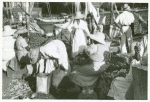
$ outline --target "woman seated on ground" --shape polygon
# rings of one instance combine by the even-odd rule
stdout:
[[[141,52],[140,50],[141,60],[139,61],[138,61],[135,59],[133,59],[133,61],[131,63],[129,72],[124,79],[124,77],[118,77],[114,79],[111,85],[110,89],[108,93],[108,96],[112,97],[116,100],[124,100],[126,99],[125,95],[126,95],[128,88],[129,90],[129,85],[131,88],[131,84],[133,84],[132,81],[132,66],[135,66],[136,64],[140,64],[142,60],[148,61],[148,53],[147,49],[148,43],[148,35],[145,35],[140,42],[140,46]],[[144,69],[142,70],[148,70],[144,68],[146,67],[140,67]],[[132,98],[131,97],[131,96],[128,95],[126,96]],[[147,62],[142,62],[145,63]],[[128,91],[130,93],[129,91],[131,90]],[[147,57],[147,59],[146,58]]]
[[[16,57],[19,62],[20,63],[22,68],[26,66],[28,71],[28,74],[26,75],[31,75],[33,71],[33,68],[31,64],[30,63],[30,59],[29,54],[30,48],[28,44],[28,30],[26,29],[22,29],[18,30],[17,32],[14,32],[18,34],[18,36],[16,40],[15,46],[16,48],[15,47],[16,53]]]
[[[89,35],[89,36],[93,41],[94,39],[94,44],[92,44],[85,49],[85,53],[89,56],[84,62],[79,62],[77,61],[73,62],[73,66],[71,74],[70,73],[69,77],[75,84],[80,86],[83,87],[89,87],[93,85],[97,80],[98,79],[101,72],[104,71],[107,66],[106,65],[104,59],[104,53],[105,51],[109,51],[109,47],[110,46],[106,45],[105,39],[105,35],[102,33],[98,32],[92,35]]]

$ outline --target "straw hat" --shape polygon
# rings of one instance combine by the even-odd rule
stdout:
[[[9,36],[13,35],[16,30],[17,29],[12,29],[10,25],[5,25],[7,26],[4,26],[3,36]]]
[[[15,33],[19,34],[23,34],[28,32],[28,30],[26,29],[19,29],[21,30],[17,30]]]
[[[26,26],[20,26],[16,29],[18,30],[14,33],[13,37],[16,38],[17,38],[19,34],[27,33],[29,31],[24,27]]]
[[[90,38],[102,44],[106,44],[105,39],[105,35],[104,34],[100,32],[96,32],[96,33],[92,35],[93,34],[90,34]]]
[[[72,18],[77,19],[81,19],[85,17],[85,15],[83,13],[82,15],[80,11],[79,11],[77,12],[76,12],[74,17]]]
[[[131,9],[129,5],[128,4],[124,4],[123,9],[127,11],[131,11]]]

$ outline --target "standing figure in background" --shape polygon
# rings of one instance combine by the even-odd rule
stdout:
[[[89,12],[87,15],[87,19],[86,19],[88,27],[90,33],[93,34],[95,29],[95,23],[94,16],[91,16],[93,15]],[[93,43],[93,40],[89,39],[88,40],[89,43]]]
[[[77,12],[76,12],[72,22],[71,23],[67,28],[68,30],[73,32],[74,35],[72,43],[72,58],[75,58],[76,54],[77,55],[84,50],[87,46],[87,35],[91,34],[90,33],[87,26],[87,23],[83,20],[81,19],[85,17],[85,15],[81,14],[81,12],[79,11]]]
[[[94,26],[95,22],[95,21],[91,13],[89,12],[87,15],[87,19],[86,19],[88,26],[89,31],[92,35],[93,34],[95,29],[95,24]]]
[[[131,53],[133,52],[132,45],[133,40],[132,35],[132,30],[130,26],[131,26],[131,25],[134,21],[134,15],[130,12],[131,10],[129,6],[127,5],[129,4],[124,4],[124,11],[120,14],[118,16],[115,20],[115,22],[114,22],[117,27],[121,30],[120,35],[121,33],[121,53]],[[127,51],[127,47],[128,45],[128,49]],[[126,44],[127,42],[127,46]]]

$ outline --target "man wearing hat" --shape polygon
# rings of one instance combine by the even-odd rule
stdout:
[[[88,29],[87,24],[86,22],[82,20],[85,16],[86,15],[81,14],[80,10],[79,12],[78,10],[75,14],[71,23],[67,28],[68,30],[73,32],[74,38],[73,36],[72,47],[72,58],[75,58],[76,54],[77,55],[84,50],[87,46],[87,35],[91,34],[90,33]]]
[[[16,30],[18,31],[14,33],[18,34],[15,45],[16,55],[17,60],[18,60],[21,65],[21,68],[22,66],[24,69],[25,65],[28,71],[28,74],[32,74],[33,68],[31,64],[30,63],[30,59],[28,51],[29,52],[30,51],[30,47],[28,45],[28,30],[26,29],[19,29],[21,30]]]
[[[118,16],[115,20],[115,24],[119,29],[120,27],[121,33],[120,31],[121,37],[121,53],[132,53],[133,49],[132,48],[133,37],[132,39],[132,30],[130,26],[131,26],[131,25],[134,21],[134,15],[130,12],[131,10],[129,6],[127,5],[129,4],[124,4],[123,9],[124,11],[120,14]],[[128,47],[129,50],[127,52],[126,42]]]

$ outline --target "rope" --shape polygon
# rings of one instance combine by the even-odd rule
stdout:
[[[67,7],[71,15],[71,12],[68,6]]]
[[[32,4],[31,2],[30,11],[30,15],[32,15],[32,11],[34,6],[34,1]]]
[[[46,3],[47,5],[47,7],[49,15],[50,17],[50,13],[48,3]]]
[[[55,5],[56,7],[57,3],[56,3],[52,8],[53,9]]]
[[[49,4],[49,9],[51,15],[50,3]]]
[[[10,17],[12,16],[12,9],[11,11],[12,3],[10,8],[10,6],[9,4],[10,11],[11,16]],[[9,2],[10,5],[11,2]]]
[[[72,16],[73,14],[73,2],[72,4]]]

